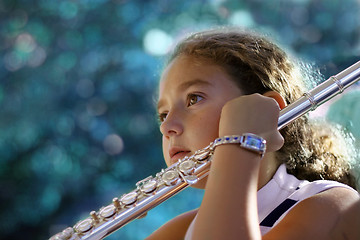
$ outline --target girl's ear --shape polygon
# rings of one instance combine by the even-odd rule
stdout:
[[[267,93],[266,91],[263,95],[267,97],[270,97],[276,100],[281,110],[282,109],[286,107],[286,102],[285,100],[278,92],[274,91],[268,91]]]

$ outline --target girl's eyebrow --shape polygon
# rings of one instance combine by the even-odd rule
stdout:
[[[200,85],[207,86],[213,85],[210,82],[200,79],[197,78],[183,83],[179,85],[178,89],[181,91],[184,91],[189,88],[193,86],[198,86],[196,85],[202,86]],[[164,103],[164,101],[163,100],[159,100],[157,105],[157,109],[160,109]]]
[[[194,79],[183,83],[179,85],[179,90],[185,90],[193,86],[200,85],[213,85],[209,82],[201,79],[196,78],[198,79]]]

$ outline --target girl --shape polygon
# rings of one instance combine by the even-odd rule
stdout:
[[[261,36],[232,29],[221,29],[194,34],[180,43],[175,50],[162,75],[159,90],[158,110],[161,123],[160,130],[163,136],[163,152],[166,163],[170,166],[179,159],[193,154],[197,150],[205,147],[217,138],[225,136],[233,136],[243,140],[243,144],[229,144],[221,138],[213,156],[209,177],[195,185],[206,190],[200,208],[176,217],[154,232],[148,239],[320,239],[330,239],[335,236],[358,239],[356,229],[346,229],[345,212],[359,200],[354,178],[350,173],[348,150],[350,145],[340,145],[339,132],[333,128],[325,128],[324,124],[318,126],[312,123],[305,117],[300,118],[279,132],[277,126],[279,110],[299,98],[306,90],[299,70],[284,52],[275,45]],[[246,145],[257,144],[251,149]],[[331,138],[331,133],[338,134]]]

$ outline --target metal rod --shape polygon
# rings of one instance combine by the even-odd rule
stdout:
[[[348,87],[360,79],[360,60],[358,62],[349,67],[336,75],[331,77],[307,93],[302,97],[282,110],[281,109],[278,124],[278,129],[281,129],[299,117],[305,114],[310,111],[314,110],[320,105],[329,100],[338,94],[342,93]]]

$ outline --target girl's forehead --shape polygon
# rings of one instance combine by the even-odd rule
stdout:
[[[184,54],[180,54],[171,60],[167,65],[164,70],[165,73],[166,71],[167,70],[173,68],[175,64],[178,67],[186,67],[191,66],[195,68],[197,67],[201,67],[210,65],[215,66],[219,66],[212,61],[208,59],[199,57],[197,56],[188,55]]]
[[[159,92],[167,88],[173,88],[184,83],[184,82],[191,81],[195,79],[200,80],[198,79],[205,80],[212,76],[211,72],[214,72],[218,67],[215,65],[210,66],[208,63],[201,61],[189,56],[178,56],[171,61],[166,67],[163,72],[160,79],[159,86]]]
[[[179,77],[178,81],[184,80],[184,78],[191,77],[201,78],[204,77],[208,77],[209,74],[216,71],[221,73],[226,74],[226,71],[219,65],[214,63],[209,60],[203,59],[197,57],[185,55],[179,55],[170,62],[164,69],[160,79],[160,83],[173,78],[174,77]]]
[[[165,69],[160,79],[158,96],[160,100],[167,97],[167,96],[185,92],[189,89],[195,87],[199,90],[201,89],[205,90],[211,88],[220,90],[230,89],[238,91],[240,90],[232,77],[220,66],[210,62],[211,61],[203,61],[186,56],[176,57]]]

